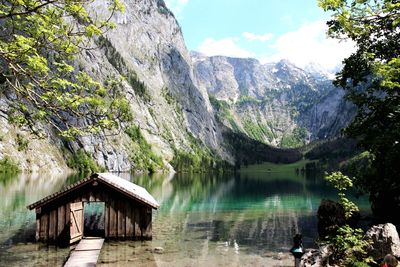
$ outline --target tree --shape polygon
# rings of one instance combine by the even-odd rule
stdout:
[[[373,211],[378,215],[388,218],[395,219],[395,214],[400,212],[400,97],[400,0],[319,0],[319,5],[326,11],[333,12],[333,18],[328,23],[330,36],[351,39],[356,43],[357,51],[344,61],[344,67],[337,75],[335,85],[343,87],[346,91],[346,97],[358,107],[358,111],[354,120],[345,131],[348,136],[358,139],[361,146],[376,156],[372,164],[374,170],[357,181],[358,185],[369,193]]]
[[[347,223],[340,225],[335,225],[333,229],[331,224],[326,240],[320,243],[330,246],[331,253],[330,258],[340,266],[370,266],[366,263],[373,262],[373,259],[367,255],[368,248],[370,245],[370,241],[365,240],[363,230],[359,228],[352,229],[348,223],[352,216],[359,211],[358,206],[346,197],[346,192],[353,187],[352,179],[340,172],[335,172],[325,175],[325,180],[338,190],[339,203],[343,208],[345,218]],[[320,215],[320,210],[318,212]]]
[[[44,123],[52,125],[62,137],[71,138],[77,135],[97,133],[104,129],[118,126],[121,121],[129,120],[130,116],[128,101],[121,95],[117,80],[111,80],[103,83],[95,81],[86,71],[79,67],[76,60],[80,52],[85,49],[89,49],[94,39],[115,26],[110,20],[113,13],[124,9],[118,0],[108,1],[110,17],[104,20],[93,21],[85,7],[93,1],[55,0],[8,0],[0,2],[0,99],[7,101],[6,118],[16,124],[29,127],[33,132],[40,134],[38,123]]]

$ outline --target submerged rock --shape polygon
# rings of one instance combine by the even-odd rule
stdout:
[[[367,232],[365,236],[366,240],[371,240],[371,245],[368,254],[374,258],[374,260],[379,260],[384,258],[386,254],[391,254],[396,256],[400,256],[400,241],[398,233],[395,226],[391,223],[382,224],[376,225],[370,228]]]
[[[153,253],[159,254],[163,254],[164,250],[162,247],[156,247],[153,249]]]

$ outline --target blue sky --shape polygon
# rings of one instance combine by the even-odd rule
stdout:
[[[256,58],[263,62],[271,62],[286,58],[302,68],[310,62],[319,64],[325,68],[331,69],[337,66],[343,59],[349,55],[354,48],[352,43],[335,40],[326,37],[326,21],[330,18],[328,14],[318,7],[316,0],[165,0],[168,7],[173,11],[181,26],[188,49],[198,51],[210,56],[215,55],[222,55],[236,57],[251,57]]]

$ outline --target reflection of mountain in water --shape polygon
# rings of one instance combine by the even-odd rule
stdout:
[[[153,224],[153,242],[162,242],[161,246],[186,253],[207,255],[210,251],[230,249],[234,251],[246,251],[250,253],[271,250],[275,251],[286,250],[292,245],[292,238],[295,233],[302,231],[304,244],[308,247],[312,246],[317,232],[315,213],[322,198],[335,198],[336,192],[325,185],[321,178],[298,176],[294,172],[288,174],[258,173],[241,175],[177,174],[172,178],[165,175],[133,177],[134,182],[147,188],[162,206],[154,213]],[[34,234],[34,228],[30,229],[27,225],[34,225],[34,212],[26,210],[26,205],[60,189],[65,182],[65,178],[25,178],[21,177],[0,186],[0,190],[3,200],[0,204],[0,241],[9,243],[26,240],[29,233]],[[99,212],[88,209],[88,219],[85,224],[90,229],[95,229],[93,222],[103,222],[103,217],[90,218]],[[49,187],[42,187],[46,182]],[[97,227],[102,230],[101,223]]]
[[[195,235],[197,239],[213,241],[219,243],[238,244],[241,247],[245,247],[248,252],[254,252],[267,250],[270,251],[287,251],[292,245],[292,239],[295,234],[301,232],[304,237],[304,243],[306,247],[314,247],[314,240],[317,236],[316,230],[317,224],[316,218],[313,213],[306,214],[294,211],[288,212],[265,213],[242,211],[232,211],[221,216],[214,213],[208,213],[208,218],[198,218],[198,214],[189,215],[185,228],[185,235]]]
[[[306,216],[293,212],[290,214],[284,214],[270,213],[262,217],[247,220],[245,214],[242,215],[243,220],[239,221],[213,221],[214,230],[212,238],[213,241],[234,240],[240,245],[244,245],[251,250],[260,250],[265,249],[277,251],[282,250],[286,250],[292,246],[292,239],[295,234],[301,232],[306,236],[308,241],[307,246],[313,246],[313,239],[315,236],[315,231],[307,231],[307,229],[315,229],[316,225],[316,220],[311,216]]]
[[[318,179],[310,179],[292,174],[277,178],[270,174],[257,174],[213,176],[201,174],[197,175],[178,174],[166,185],[153,180],[153,187],[148,188],[161,203],[161,207],[155,217],[155,235],[162,240],[169,240],[169,236],[182,240],[191,240],[199,243],[204,247],[206,243],[213,242],[218,246],[244,249],[250,253],[258,251],[286,251],[291,247],[294,234],[301,232],[304,237],[304,244],[309,247],[314,246],[314,240],[317,234],[317,224],[315,214],[322,197],[333,196],[337,194]]]

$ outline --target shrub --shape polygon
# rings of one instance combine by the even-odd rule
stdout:
[[[82,149],[80,149],[67,160],[67,165],[71,168],[78,171],[80,174],[84,174],[84,175],[96,172],[104,171],[104,168],[100,167],[94,160],[91,156]]]
[[[331,246],[332,252],[331,257],[333,261],[337,263],[341,266],[363,266],[362,263],[373,262],[372,258],[367,256],[369,242],[363,239],[364,233],[361,229],[353,229],[347,224],[346,224],[339,227],[334,235],[329,236],[327,239],[327,244]],[[325,175],[325,179],[340,192],[338,194],[340,203],[344,209],[346,220],[350,219],[353,214],[358,211],[358,207],[345,196],[345,191],[351,188],[353,185],[352,179],[340,172],[334,172],[329,175]]]
[[[15,174],[19,172],[19,169],[16,163],[9,157],[7,156],[0,160],[0,173],[9,174]]]
[[[29,140],[25,139],[21,134],[17,133],[16,135],[16,139],[17,147],[18,151],[26,151],[28,147],[29,143]]]
[[[162,169],[164,166],[162,159],[151,150],[151,145],[147,143],[141,132],[139,126],[132,125],[125,129],[125,133],[129,136],[132,141],[137,144],[137,148],[133,149],[131,156],[131,159],[137,169],[143,170],[147,170],[148,172],[153,173],[157,171],[158,169]]]
[[[367,256],[367,249],[370,244],[369,241],[363,239],[364,233],[361,229],[353,229],[348,225],[344,225],[338,229],[336,236],[332,237],[330,240],[330,244],[333,252],[331,256],[334,261],[339,263],[340,266],[369,266],[365,263],[369,262],[373,262],[372,258]]]

